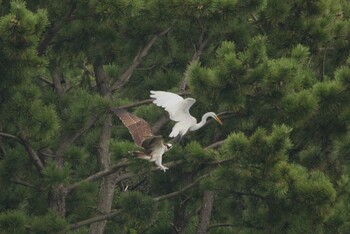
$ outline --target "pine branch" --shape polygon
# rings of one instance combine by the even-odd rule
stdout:
[[[121,210],[119,210],[107,214],[98,216],[88,219],[78,222],[74,224],[69,225],[69,230],[74,230],[81,227],[86,225],[90,225],[90,224],[105,220],[112,218],[115,216],[116,216],[121,213]]]
[[[174,192],[164,195],[154,198],[153,200],[158,202],[163,200],[175,197],[190,189],[194,187],[203,179],[209,176],[209,174],[206,174],[199,177],[193,182],[187,185],[181,189],[175,192]]]
[[[62,156],[65,150],[72,144],[81,136],[88,130],[96,123],[100,116],[100,115],[97,114],[95,112],[89,119],[86,124],[86,125],[81,128],[78,130],[73,134],[62,134],[60,141],[59,146],[56,151],[57,158],[59,161],[63,161]]]
[[[166,30],[151,37],[151,38],[148,42],[138,53],[135,57],[132,64],[129,67],[120,77],[112,86],[111,90],[113,92],[120,89],[121,88],[128,82],[132,74],[142,61],[142,60],[148,53],[150,49],[154,44],[157,39],[161,36],[167,34],[170,30],[170,28],[167,28]]]
[[[41,41],[37,49],[39,55],[40,55],[44,54],[47,48],[53,39],[57,34],[63,27],[66,22],[72,20],[71,17],[73,13],[76,9],[76,3],[73,1],[71,1],[71,7],[69,11],[66,15],[63,20],[49,29],[46,35]]]
[[[207,230],[215,228],[224,227],[232,227],[237,226],[237,225],[229,223],[216,223],[218,224],[213,224],[209,226]]]
[[[204,148],[205,150],[218,148],[219,147],[224,143],[225,143],[226,140],[220,140],[222,141],[218,141]]]
[[[98,216],[72,224],[69,226],[69,230],[73,230],[83,226],[102,221],[112,218],[117,215],[121,213],[121,209],[117,211],[111,212],[107,214]],[[178,195],[193,187],[202,179],[208,176],[209,175],[205,175],[201,177],[200,177],[193,183],[185,187],[179,191],[171,194],[166,195],[159,197],[153,200],[158,201],[177,196]],[[130,172],[122,175],[117,178],[115,182],[116,183],[134,176],[137,175],[131,172]],[[174,161],[176,162],[171,162],[164,164],[166,167],[170,168],[177,165],[183,161]],[[151,171],[160,170],[156,167],[152,167]],[[119,166],[124,166],[128,163],[127,162],[123,162],[126,164],[121,163]],[[73,185],[68,187],[68,193],[69,191]],[[74,183],[74,187],[75,189],[78,185],[76,187]],[[84,183],[82,182],[84,181],[80,182],[78,183]],[[98,178],[102,178],[102,175],[101,177]]]
[[[10,181],[16,184],[24,186],[30,188],[40,191],[41,191],[41,189],[28,182],[22,180],[18,178],[11,178]]]
[[[79,186],[84,183],[88,182],[95,181],[111,174],[115,173],[119,169],[127,166],[131,164],[130,162],[126,161],[119,163],[116,165],[109,168],[109,169],[98,172],[82,180],[71,185],[67,187],[67,192],[69,193],[71,192]]]
[[[34,163],[35,166],[40,174],[41,174],[44,167],[43,163],[29,142],[23,138],[20,138],[21,141],[28,154]]]
[[[17,141],[21,143],[20,137],[19,139],[18,137],[7,133],[1,132],[0,131],[0,136],[12,139]]]
[[[49,80],[43,77],[39,76],[38,78],[45,83],[51,86],[52,87],[54,87],[54,84]]]
[[[152,103],[153,99],[147,99],[145,100],[139,101],[134,103],[121,106],[117,107],[117,109],[126,109],[140,106],[146,104]]]
[[[28,141],[21,137],[18,137],[7,133],[1,132],[0,131],[0,136],[15,140],[19,142],[19,143],[23,145],[26,151],[33,162],[36,168],[41,175],[42,170],[44,167],[43,163],[42,162],[31,145]]]
[[[201,33],[201,34],[198,40],[198,45],[199,43],[198,50],[195,45],[195,51],[190,62],[189,61],[189,65],[194,64],[192,63],[198,62],[205,46],[206,46],[209,40],[207,37],[204,41],[203,39],[205,31],[203,29]],[[185,72],[183,80],[181,82],[180,88],[182,91],[186,90],[187,84],[189,79],[189,75],[188,72]]]

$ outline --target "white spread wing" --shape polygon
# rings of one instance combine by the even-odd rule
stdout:
[[[192,98],[188,98],[184,99],[180,96],[176,94],[170,92],[160,91],[151,91],[151,93],[150,97],[156,99],[152,102],[154,103],[158,106],[163,107],[169,114],[169,118],[174,121],[178,122],[183,121],[189,121],[187,120],[194,118],[190,115],[189,111],[190,107],[196,102],[196,100]]]

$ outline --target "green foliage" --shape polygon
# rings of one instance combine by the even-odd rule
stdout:
[[[1,213],[0,214],[0,232],[3,233],[25,233],[26,229],[26,225],[28,221],[28,217],[23,211],[17,210],[11,210],[13,211],[9,211]]]
[[[67,228],[67,223],[63,217],[61,217],[54,212],[50,210],[45,215],[41,216],[34,217],[31,221],[31,228],[34,233],[42,234],[47,233],[60,233],[64,232]]]
[[[113,156],[116,160],[117,159],[128,157],[132,157],[130,154],[130,152],[134,151],[136,148],[134,143],[125,141],[113,141],[110,143],[111,151],[112,153],[113,151]]]
[[[67,183],[70,181],[71,167],[69,164],[70,163],[65,163],[63,167],[64,168],[58,168],[55,161],[53,160],[49,160],[47,163],[46,167],[43,169],[44,181],[46,186],[48,187],[56,185],[62,183]]]
[[[0,1],[0,233],[88,233],[99,222],[71,231],[68,225],[106,214],[115,208],[121,211],[107,222],[104,233],[171,233],[175,228],[178,232],[195,233],[199,222],[198,210],[203,201],[203,192],[209,190],[216,193],[210,225],[224,223],[231,225],[220,227],[211,226],[210,233],[349,233],[350,227],[349,144],[350,109],[349,105],[350,3],[344,0],[297,0],[203,1],[195,0],[69,1]],[[163,157],[163,162],[177,162],[166,172],[155,170],[154,163],[131,156],[128,151],[141,150],[135,145],[127,128],[114,115],[109,123],[110,108],[136,103],[138,105],[126,109],[152,124],[160,124],[163,116],[167,116],[164,110],[147,101],[139,107],[138,102],[149,98],[149,90],[187,91],[198,101],[189,112],[198,119],[206,112],[215,111],[225,123],[222,127],[211,121],[198,131],[190,132]],[[165,123],[155,134],[163,136],[166,142],[174,122]],[[125,161],[131,162],[128,166],[115,169],[111,175],[111,167]],[[155,202],[155,198],[167,194],[177,194],[172,198]],[[208,176],[200,182],[190,185],[204,174]],[[114,89],[119,81],[126,81],[125,85]],[[184,81],[188,81],[186,89],[182,90]]]
[[[126,192],[121,194],[120,200],[120,204],[122,208],[123,213],[126,217],[128,221],[129,220],[133,222],[142,223],[146,223],[152,220],[154,214],[155,204],[151,197],[149,197],[139,192],[135,191],[131,192]]]

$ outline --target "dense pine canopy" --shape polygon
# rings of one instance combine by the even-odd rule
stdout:
[[[345,0],[220,0],[205,1],[201,0],[66,0],[62,1],[22,0],[0,1],[0,233],[213,233],[350,233],[350,227],[350,28],[350,3]],[[197,102],[190,111],[199,120],[204,112],[213,111],[219,115],[224,125],[211,121],[198,131],[190,132],[163,157],[163,164],[170,169],[166,172],[159,170],[154,163],[133,157],[128,151],[138,150],[127,129],[110,110],[114,108],[123,108],[143,118],[153,126],[154,133],[163,135],[167,141],[174,124],[163,109],[153,104],[149,96],[151,90],[164,90],[195,98]]]

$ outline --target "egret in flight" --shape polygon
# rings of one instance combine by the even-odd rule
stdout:
[[[150,125],[143,119],[132,114],[123,109],[113,109],[112,111],[115,115],[119,117],[119,118],[128,129],[136,145],[140,146],[144,149],[143,152],[137,151],[131,152],[139,158],[144,159],[151,161],[154,161],[158,168],[159,168],[165,172],[168,168],[162,165],[162,158],[163,154],[172,148],[172,144],[169,143],[165,144],[162,136],[158,135],[159,136],[154,136],[151,129]]]
[[[216,114],[213,112],[208,112],[203,115],[200,122],[198,124],[196,119],[189,112],[189,110],[196,101],[194,98],[185,98],[185,99],[178,95],[174,93],[162,91],[150,91],[151,93],[150,97],[154,99],[153,103],[154,103],[158,106],[163,107],[169,114],[169,118],[177,123],[173,127],[169,137],[176,138],[181,138],[189,131],[195,131],[199,129],[204,126],[207,121],[208,117],[214,118],[218,123],[223,124]]]

